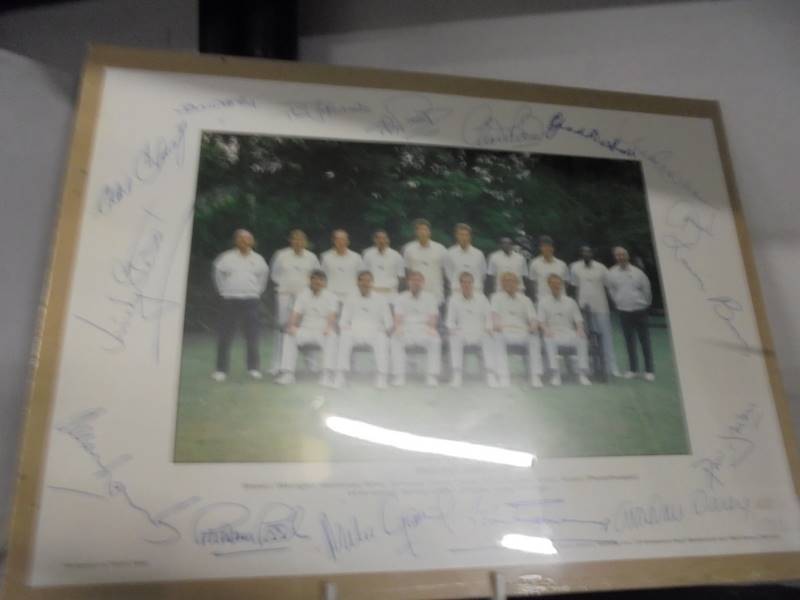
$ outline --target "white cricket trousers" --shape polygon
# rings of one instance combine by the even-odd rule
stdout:
[[[419,347],[425,349],[427,357],[427,376],[438,376],[441,370],[441,340],[438,334],[422,333],[417,334],[406,332],[400,335],[393,335],[391,341],[391,349],[393,372],[395,376],[404,377],[406,373],[406,348]]]
[[[294,301],[294,295],[287,293],[282,293],[278,292],[276,296],[276,306],[274,340],[272,352],[272,371],[277,372],[282,369],[283,355],[283,340],[285,335],[284,331],[288,322],[291,311]]]
[[[508,354],[507,349],[509,346],[516,347],[523,347],[527,349],[529,375],[542,375],[543,371],[541,352],[541,347],[539,335],[521,331],[504,331],[494,333],[495,349],[495,358],[496,370],[499,377],[503,379],[508,379],[509,375]]]
[[[299,347],[315,346],[321,349],[323,357],[322,366],[325,370],[335,370],[338,345],[337,335],[332,333],[327,335],[318,331],[310,331],[301,327],[294,335],[284,334],[282,342],[282,348],[281,371],[295,373]]]
[[[489,335],[466,335],[460,333],[452,333],[449,337],[449,346],[452,370],[460,373],[463,369],[463,353],[465,348],[472,347],[477,347],[481,349],[484,367],[487,373],[493,373],[495,368],[494,359],[494,339]]]
[[[558,334],[550,337],[545,336],[545,347],[548,359],[548,365],[551,370],[556,370],[558,367],[558,352],[559,348],[566,348],[573,349],[577,351],[579,369],[583,373],[587,373],[589,369],[588,360],[588,343],[586,337],[580,337],[575,333],[570,334]]]
[[[388,337],[384,334],[379,332],[369,335],[355,335],[349,331],[343,331],[340,335],[340,339],[338,353],[338,371],[349,372],[351,369],[351,358],[353,348],[359,346],[366,346],[370,348],[374,354],[375,362],[378,374],[387,376],[389,363],[389,346]]]

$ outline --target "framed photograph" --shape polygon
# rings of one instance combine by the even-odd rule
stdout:
[[[335,586],[341,598],[451,598],[487,595],[498,581],[512,594],[775,580],[796,577],[800,556],[799,462],[728,156],[719,108],[714,102],[429,75],[100,47],[92,50],[86,67],[41,320],[12,528],[6,591],[13,597],[48,598],[157,593],[166,598],[205,593],[237,597],[309,598]]]

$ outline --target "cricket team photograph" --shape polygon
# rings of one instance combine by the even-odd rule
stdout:
[[[688,437],[640,165],[634,161],[396,144],[383,144],[205,132],[201,146],[184,319],[175,444],[175,462],[298,462],[409,460],[405,453],[341,436],[325,427],[326,415],[338,415],[397,430],[531,451],[538,456],[566,457],[689,453]]]

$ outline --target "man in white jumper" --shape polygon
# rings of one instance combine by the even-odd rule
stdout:
[[[363,262],[364,268],[372,273],[373,279],[372,291],[379,294],[383,295],[390,300],[397,294],[399,287],[405,280],[405,263],[401,254],[390,247],[390,240],[386,231],[381,229],[374,232],[373,237],[374,246],[367,249],[363,252]]]
[[[502,273],[509,272],[516,274],[524,290],[524,282],[528,277],[528,266],[525,257],[520,253],[514,250],[513,241],[508,237],[504,237],[499,240],[500,249],[494,252],[489,256],[487,268],[487,272],[490,282],[488,289],[493,292],[500,291],[498,276]]]
[[[652,295],[650,281],[644,272],[630,263],[629,252],[619,245],[612,250],[617,264],[610,269],[606,277],[606,285],[619,313],[620,320],[629,359],[629,370],[622,376],[632,379],[638,372],[638,356],[636,344],[637,336],[641,345],[645,364],[644,380],[653,382],[655,378],[654,367],[648,321],[648,310],[652,302]]]
[[[555,386],[561,385],[561,376],[558,361],[558,349],[563,348],[575,349],[578,357],[579,375],[581,385],[591,385],[590,381],[586,375],[589,369],[588,358],[588,344],[583,325],[585,321],[576,301],[565,294],[563,288],[563,282],[560,276],[554,273],[548,277],[548,285],[551,293],[540,301],[538,309],[539,320],[544,336],[545,347],[548,358],[548,364],[552,372],[551,384]]]
[[[321,259],[321,265],[328,278],[328,289],[338,297],[340,308],[346,298],[357,291],[357,275],[363,268],[362,258],[359,254],[349,249],[350,242],[348,233],[342,229],[333,230],[331,238],[332,248],[322,254]]]
[[[495,345],[495,363],[500,387],[508,387],[510,383],[510,375],[507,352],[508,346],[525,347],[528,355],[528,368],[531,385],[536,388],[542,387],[541,376],[542,372],[541,349],[537,314],[531,299],[519,291],[520,282],[516,274],[509,272],[500,274],[501,291],[492,295],[491,303]]]
[[[473,278],[473,288],[482,295],[487,269],[484,253],[472,245],[472,231],[470,225],[463,223],[457,223],[454,229],[455,244],[448,249],[447,254],[446,271],[450,292],[459,290],[459,277],[462,272],[469,272]]]
[[[453,373],[451,383],[452,387],[460,387],[462,383],[464,347],[476,347],[481,350],[488,386],[497,388],[497,380],[494,371],[492,328],[491,306],[485,295],[474,290],[472,274],[466,271],[459,274],[460,290],[453,293],[450,297],[447,305],[446,326],[448,330],[451,364]]]
[[[417,239],[405,245],[403,249],[403,256],[405,260],[407,277],[412,270],[421,274],[425,285],[424,290],[432,294],[438,305],[444,302],[444,278],[443,274],[447,259],[447,251],[443,245],[432,240],[430,223],[424,219],[415,219],[414,224],[415,235]]]
[[[581,260],[573,262],[570,269],[571,284],[577,288],[577,300],[581,309],[588,311],[591,322],[591,330],[599,334],[604,360],[605,372],[616,377],[620,375],[618,368],[614,349],[609,307],[605,285],[608,269],[604,264],[593,259],[593,249],[589,246],[581,246]]]
[[[259,345],[259,314],[260,298],[266,288],[269,272],[269,268],[264,258],[253,250],[255,243],[252,233],[244,229],[238,229],[233,236],[234,248],[224,252],[215,259],[212,269],[213,279],[217,291],[222,298],[222,302],[218,334],[216,369],[211,378],[220,383],[226,379],[230,364],[230,348],[237,325],[241,322],[244,330],[247,350],[247,368],[251,377],[261,380]]]
[[[441,341],[437,328],[439,316],[439,303],[433,294],[424,290],[425,277],[420,272],[412,271],[408,275],[409,289],[398,296],[394,305],[395,327],[391,342],[391,351],[394,377],[392,384],[398,386],[404,385],[406,376],[406,349],[412,347],[422,347],[426,352],[427,358],[426,381],[429,386],[436,386],[441,368]]]
[[[308,287],[310,273],[321,266],[315,254],[306,249],[307,245],[307,237],[301,229],[293,229],[288,236],[289,246],[275,252],[271,261],[271,278],[276,289],[276,313],[275,317],[276,327],[274,336],[272,365],[270,372],[276,376],[280,370],[282,355],[282,341],[296,296]]]
[[[333,382],[333,375],[336,365],[336,354],[338,346],[338,340],[336,332],[336,321],[338,306],[338,298],[326,289],[326,274],[321,270],[315,270],[311,273],[309,286],[298,295],[294,303],[283,342],[283,352],[281,364],[281,374],[275,382],[284,385],[294,383],[299,348],[311,346],[319,348],[323,355],[320,385],[331,386]]]
[[[555,257],[553,240],[548,236],[541,236],[539,243],[540,255],[531,260],[529,267],[529,276],[535,283],[535,291],[537,305],[545,297],[549,296],[551,292],[546,279],[552,274],[557,274],[564,281],[568,280],[569,274],[569,270],[567,264],[563,261]]]
[[[340,388],[344,386],[346,374],[350,371],[352,350],[355,346],[367,346],[373,351],[376,367],[376,387],[384,390],[387,386],[387,378],[389,366],[389,343],[388,334],[394,325],[388,300],[385,295],[377,293],[373,290],[373,277],[371,271],[362,271],[357,278],[358,292],[348,297],[344,304],[339,322],[340,330],[340,344],[338,354],[338,368],[334,387]]]

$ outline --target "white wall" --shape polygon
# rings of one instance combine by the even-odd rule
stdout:
[[[36,60],[50,67],[74,76],[79,74],[89,42],[139,47],[193,50],[197,49],[197,0],[73,0],[32,8],[14,10],[0,13],[0,47]]]
[[[493,3],[467,2],[462,13],[457,2],[445,2],[449,15],[440,7],[434,14],[404,18],[411,26],[390,27],[400,2],[340,0],[335,9],[305,23],[300,56],[305,61],[424,71],[633,92],[716,99],[721,102],[739,189],[754,248],[784,382],[790,396],[796,432],[800,433],[800,313],[795,300],[800,297],[800,207],[798,200],[800,135],[800,3],[796,0],[737,0],[690,2],[601,2],[601,9],[589,2],[568,2],[572,9],[558,11],[552,2],[529,2],[526,9],[518,2],[499,2],[502,17],[490,17]]]

